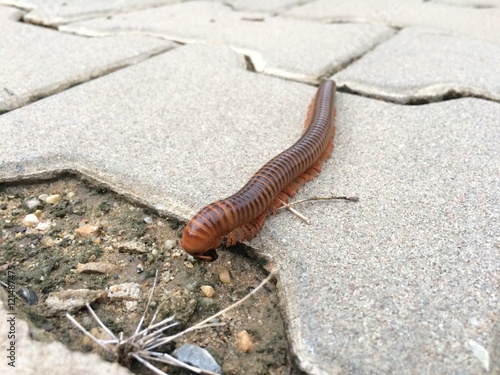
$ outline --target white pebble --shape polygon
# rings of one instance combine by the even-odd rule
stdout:
[[[36,230],[43,231],[50,229],[52,227],[52,223],[49,221],[45,222],[39,222],[37,226],[36,225]]]
[[[71,191],[67,193],[67,197],[70,199],[71,199],[76,196],[76,193]]]
[[[170,239],[171,240],[166,240],[164,245],[167,250],[171,250],[172,249],[176,246],[177,242],[178,241],[174,240]]]
[[[38,197],[41,201],[46,202],[46,200],[48,196],[48,194],[42,194]]]
[[[143,219],[146,224],[152,224],[153,222],[153,221],[152,217],[148,216]]]
[[[51,195],[47,196],[47,197],[45,201],[49,204],[54,204],[58,203],[61,199],[61,195],[57,194],[53,194],[55,195]]]
[[[31,210],[37,207],[41,204],[40,200],[39,200],[36,198],[32,198],[26,202],[26,206]]]
[[[39,220],[37,216],[33,214],[27,214],[23,220],[23,224],[27,227],[31,227],[36,226],[39,222]]]

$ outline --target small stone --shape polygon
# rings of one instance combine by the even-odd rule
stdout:
[[[42,194],[38,197],[41,201],[46,202],[46,200],[48,196],[48,194]]]
[[[144,271],[144,267],[140,262],[136,267],[136,272],[138,273],[142,273]]]
[[[145,244],[141,242],[137,241],[127,241],[129,242],[125,242],[117,244],[118,249],[120,252],[129,253],[139,253],[137,254],[147,253],[147,249]]]
[[[226,267],[221,267],[219,270],[219,280],[224,284],[231,284],[231,277],[229,271]]]
[[[49,237],[46,236],[42,238],[40,242],[43,246],[48,247],[52,247],[54,245],[55,241],[50,237]]]
[[[26,287],[23,287],[18,290],[17,294],[27,302],[30,306],[35,304],[38,302],[38,298],[35,292],[31,289]]]
[[[35,229],[39,231],[45,231],[51,228],[52,228],[52,223],[49,221],[45,222],[41,222],[37,225]]]
[[[46,197],[45,202],[49,204],[54,204],[58,203],[61,199],[61,195],[57,194],[53,194]]]
[[[136,283],[122,283],[124,284],[119,284],[108,287],[108,297],[111,299],[126,300],[131,301],[139,299],[141,294],[140,285]]]
[[[246,353],[252,351],[254,348],[254,344],[250,335],[245,329],[237,334],[237,338],[238,342],[237,345],[239,350]]]
[[[175,350],[172,354],[174,357],[183,362],[194,366],[200,369],[207,370],[217,374],[222,374],[222,369],[215,360],[212,356],[207,350],[196,345],[190,344],[184,344],[179,348]]]
[[[170,250],[174,248],[176,246],[177,242],[178,241],[174,240],[170,239],[171,240],[166,240],[164,245],[166,249],[166,250]]]
[[[36,198],[33,198],[26,201],[26,206],[31,210],[35,209],[41,205],[41,201],[40,200]]]
[[[77,265],[77,273],[93,273],[106,274],[110,274],[114,272],[116,268],[114,264],[103,262],[90,262],[88,263],[83,263],[85,264],[79,263]]]
[[[17,233],[21,233],[25,232],[27,228],[24,226],[16,226],[18,227],[14,227],[14,232]]]
[[[200,287],[200,289],[201,293],[206,297],[211,298],[215,295],[215,291],[213,287],[208,285],[204,285]]]
[[[150,216],[148,216],[143,219],[146,224],[152,224],[153,222],[153,218]]]
[[[107,202],[103,202],[99,204],[99,208],[102,209],[100,210],[106,213],[110,212],[111,208],[111,205]]]
[[[38,217],[34,214],[29,214],[25,216],[22,222],[26,227],[31,227],[36,226],[39,222],[39,221]]]
[[[88,303],[90,304],[103,295],[103,291],[98,290],[80,289],[75,290],[67,290],[59,292],[51,292],[47,298],[45,304],[51,309],[55,311],[74,311],[79,309],[83,307]]]
[[[194,267],[193,263],[189,261],[185,261],[184,264],[186,268],[191,269]]]
[[[41,219],[43,212],[44,211],[37,209],[39,210],[36,210],[34,214],[35,214],[38,219]]]
[[[130,312],[136,311],[138,306],[138,302],[136,301],[125,301],[125,309]]]
[[[80,227],[76,230],[75,235],[80,237],[87,238],[91,237],[95,235],[99,228],[99,227],[90,223],[89,223]]]
[[[71,191],[67,193],[67,197],[70,199],[74,198],[76,195],[76,193]]]

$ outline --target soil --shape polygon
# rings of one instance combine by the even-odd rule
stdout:
[[[243,244],[229,250],[218,251],[218,259],[210,263],[199,261],[187,256],[178,243],[184,225],[174,219],[161,217],[153,210],[135,204],[102,187],[96,187],[76,176],[63,176],[57,179],[30,183],[0,185],[0,279],[5,281],[8,265],[15,265],[17,287],[27,302],[22,303],[22,313],[36,328],[36,336],[60,341],[72,350],[101,352],[65,316],[66,311],[55,311],[47,306],[46,300],[49,293],[80,289],[104,291],[91,305],[98,316],[116,335],[123,332],[124,337],[133,333],[144,311],[157,271],[158,277],[151,304],[146,314],[146,321],[150,319],[157,307],[161,306],[158,320],[174,315],[179,325],[169,330],[167,336],[195,324],[237,301],[258,285],[268,274],[262,267],[265,262],[254,257]],[[195,344],[208,350],[222,368],[224,374],[300,374],[292,364],[275,284],[271,282],[248,301],[217,318],[226,325],[207,328],[184,336],[162,350],[169,352],[185,343]],[[141,292],[138,299],[121,300],[108,297],[109,286],[125,283],[137,283]],[[83,305],[70,313],[90,332],[98,326]],[[76,268],[80,264],[95,263],[114,266],[105,273],[79,273]],[[243,352],[238,346],[238,334],[244,330],[249,333],[254,349]],[[133,361],[127,365],[135,374],[149,374],[153,372]],[[218,274],[224,267],[230,272],[231,280],[229,284],[223,283]],[[208,284],[216,291],[212,298],[203,295],[199,288]],[[35,214],[42,225],[30,225],[24,221],[27,214]],[[169,374],[184,374],[189,372],[168,367]],[[85,226],[92,230],[79,234],[77,230]],[[146,252],[134,252],[135,245]],[[133,246],[121,246],[133,242]]]

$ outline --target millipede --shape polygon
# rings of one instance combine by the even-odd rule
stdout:
[[[239,191],[227,198],[212,203],[198,211],[187,224],[183,232],[180,245],[188,254],[204,260],[212,260],[212,256],[205,254],[210,250],[218,248],[224,241],[226,246],[232,246],[240,242],[251,240],[260,232],[266,219],[291,198],[294,197],[299,188],[318,175],[321,170],[321,164],[331,156],[335,131],[334,121],[335,113],[334,99],[336,88],[335,82],[331,80],[324,80],[320,85],[308,108],[303,134],[296,143],[273,158],[260,168]]]

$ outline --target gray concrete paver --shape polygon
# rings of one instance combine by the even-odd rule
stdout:
[[[452,373],[477,374],[484,370],[466,343],[472,338],[493,354],[499,344],[495,339],[495,324],[498,320],[499,247],[496,230],[499,217],[498,168],[500,164],[498,131],[500,104],[477,99],[462,99],[421,106],[402,106],[345,94],[337,94],[338,128],[333,158],[327,162],[319,178],[305,186],[300,197],[333,193],[360,196],[358,204],[319,203],[300,206],[300,211],[314,220],[308,227],[286,212],[271,218],[253,244],[277,263],[293,347],[303,368],[313,374],[412,373],[421,367],[425,373]],[[59,169],[74,169],[169,213],[188,219],[202,205],[235,192],[260,165],[298,139],[308,103],[315,90],[310,86],[247,72],[243,57],[224,47],[187,45],[0,116],[0,149],[5,150],[0,161],[0,181],[25,177]]]
[[[479,342],[489,353],[491,374],[500,370],[492,364],[500,347],[498,327],[499,316],[498,283],[500,276],[498,233],[500,198],[498,179],[500,172],[500,119],[500,104],[477,99],[462,99],[419,106],[402,106],[340,93],[337,98],[337,133],[333,157],[326,164],[319,178],[305,187],[299,197],[322,195],[356,195],[361,199],[357,204],[317,202],[294,207],[312,220],[312,225],[305,225],[288,212],[272,218],[251,245],[269,253],[279,266],[291,337],[297,355],[306,370],[314,374],[381,374],[479,374],[487,372],[468,345],[470,339]]]
[[[149,8],[162,5],[175,3],[181,0],[115,0],[111,1],[89,0],[81,1],[69,0],[52,0],[48,1],[40,0],[0,0],[0,5],[10,5],[30,10],[24,18],[27,23],[46,25],[57,25],[100,16],[108,16],[126,11]]]
[[[500,63],[500,44],[493,43],[467,37],[449,35],[431,30],[408,28],[403,30],[395,37],[377,47],[349,66],[332,77],[340,87],[347,87],[351,90],[365,95],[402,103],[440,100],[448,94],[464,96],[475,96],[500,101]]]
[[[175,5],[119,15],[110,19],[102,18],[61,26],[60,30],[93,36],[128,34],[150,35],[187,43],[196,42],[229,45],[239,52],[250,56],[257,72],[305,82],[317,83],[320,77],[339,69],[343,65],[392,35],[392,29],[382,25],[359,25],[355,24],[323,25],[318,23],[273,17],[255,18],[242,12],[236,12],[221,4],[212,2],[195,1]]]
[[[1,15],[3,20],[0,24],[0,56],[0,113],[17,108],[39,98],[56,93],[72,85],[85,81],[113,70],[145,59],[151,56],[170,49],[176,45],[172,42],[139,36],[121,36],[101,38],[87,38],[58,32],[54,30],[12,21],[12,17],[19,14],[7,8],[0,7]]]
[[[447,4],[424,2],[420,0],[407,0],[403,2],[383,0],[373,0],[369,1],[359,0],[344,1],[340,0],[318,0],[303,6],[294,8],[282,15],[298,19],[316,20],[322,22],[367,22],[379,24],[384,24],[399,28],[411,26],[417,26],[454,32],[490,41],[500,43],[500,8],[482,8],[460,7]]]

